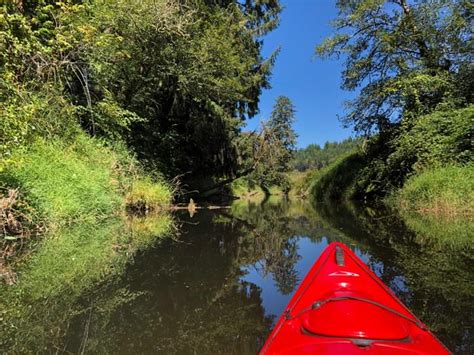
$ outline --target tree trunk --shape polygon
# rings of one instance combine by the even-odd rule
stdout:
[[[420,54],[420,56],[425,62],[428,67],[436,67],[436,64],[432,62],[430,51],[428,46],[421,36],[421,35],[411,13],[411,9],[406,0],[400,0],[399,4],[402,8],[405,16],[411,28],[411,30]]]

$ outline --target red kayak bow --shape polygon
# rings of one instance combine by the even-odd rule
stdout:
[[[299,354],[303,353],[328,354],[450,354],[442,344],[402,303],[394,294],[348,247],[341,243],[334,242],[326,248],[307,275],[284,311],[262,349],[260,354]]]

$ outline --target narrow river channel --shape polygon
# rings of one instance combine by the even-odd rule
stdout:
[[[435,232],[418,227],[418,233],[409,228],[396,216],[384,209],[342,205],[322,205],[314,207],[308,203],[270,200],[263,204],[239,202],[227,209],[213,210],[200,210],[192,217],[182,211],[176,215],[179,231],[178,236],[139,253],[120,276],[81,298],[85,311],[65,321],[60,343],[52,351],[79,353],[140,354],[254,354],[258,352],[277,317],[282,311],[303,277],[325,247],[332,241],[342,241],[354,250],[419,318],[426,322],[436,335],[455,353],[469,353],[473,348],[472,328],[474,311],[473,294],[473,245],[443,242],[426,234]],[[451,232],[468,229],[464,233],[472,233],[472,226],[456,228]]]

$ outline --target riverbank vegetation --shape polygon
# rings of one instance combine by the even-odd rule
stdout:
[[[402,189],[395,194],[393,202],[403,210],[416,211],[422,213],[428,213],[437,216],[441,215],[451,217],[474,216],[474,166],[470,165],[465,167],[457,166],[451,166],[426,170],[421,173],[414,176],[407,180]]]
[[[241,160],[240,164],[244,172],[238,179],[231,179],[230,189],[233,196],[248,198],[256,195],[266,197],[273,194],[281,194],[288,195],[292,187],[292,182],[289,174],[296,149],[296,140],[297,136],[292,126],[295,120],[296,109],[289,98],[284,96],[278,96],[269,119],[263,122],[259,132],[244,133],[240,142]]]
[[[312,192],[315,199],[371,199],[383,197],[388,202],[401,208],[419,212],[440,214],[445,216],[456,215],[472,216],[473,211],[472,204],[468,200],[472,194],[473,188],[469,178],[472,174],[473,151],[471,138],[472,134],[473,105],[466,108],[452,111],[437,111],[432,114],[420,117],[409,129],[389,141],[388,146],[378,135],[371,139],[367,150],[361,150],[340,158],[326,169],[321,170],[320,175],[313,181]],[[390,150],[382,153],[381,149]]]
[[[243,122],[257,113],[260,91],[269,86],[270,72],[276,52],[265,59],[261,54],[262,37],[278,25],[279,1],[218,2],[197,1],[187,4],[177,1],[61,1],[43,0],[31,2],[19,0],[5,3],[0,8],[0,169],[2,245],[3,255],[10,258],[12,245],[30,235],[43,234],[73,223],[99,221],[122,213],[128,205],[132,211],[158,209],[170,203],[174,190],[167,181],[179,175],[183,187],[193,191],[203,191],[227,179],[232,180],[242,171],[240,145]]]
[[[349,90],[360,89],[358,97],[347,103],[348,111],[342,122],[369,139],[362,149],[335,162],[314,183],[312,191],[316,199],[328,198],[379,199],[395,193],[401,188],[399,195],[400,207],[426,212],[443,211],[450,215],[461,206],[459,198],[461,191],[468,191],[472,196],[472,187],[462,179],[458,178],[443,186],[450,191],[442,191],[435,186],[456,172],[456,176],[471,174],[473,154],[472,139],[473,104],[472,96],[473,78],[471,42],[472,37],[469,3],[458,1],[429,3],[424,1],[416,3],[400,0],[389,3],[383,2],[363,1],[356,3],[341,3],[337,5],[340,11],[335,21],[337,32],[317,47],[317,53],[322,57],[334,57],[343,56],[346,60],[342,78],[342,88]],[[442,199],[444,208],[437,208]]]

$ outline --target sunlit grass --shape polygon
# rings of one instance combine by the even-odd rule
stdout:
[[[245,177],[233,181],[230,185],[232,195],[240,199],[252,202],[253,203],[261,203],[266,200],[265,191],[253,181]],[[268,190],[270,196],[281,196],[285,194],[280,187],[276,186],[271,186]]]
[[[120,153],[93,138],[81,134],[69,141],[38,141],[23,149],[15,151],[8,166],[0,175],[0,183],[2,187],[18,189],[21,194],[22,202],[28,207],[25,212],[33,211],[32,219],[36,223],[46,226],[41,237],[35,239],[36,245],[33,252],[21,259],[21,263],[11,260],[11,265],[18,277],[17,283],[7,287],[0,287],[0,334],[0,349],[6,346],[18,353],[26,353],[43,348],[46,339],[54,338],[54,334],[75,310],[73,305],[85,292],[112,275],[122,272],[124,267],[137,250],[148,247],[171,231],[172,219],[165,215],[153,215],[152,220],[142,218],[123,221],[127,191],[154,207],[170,204],[172,191],[166,183],[143,177],[129,153]]]
[[[173,194],[170,186],[162,181],[154,181],[148,177],[139,177],[132,182],[131,187],[126,196],[126,203],[129,207],[148,210],[156,210],[161,208],[170,204]]]
[[[300,198],[304,198],[308,196],[310,192],[313,181],[317,179],[317,176],[320,174],[320,170],[313,169],[315,170],[308,170],[304,172],[294,171],[287,174],[291,185],[291,189],[289,195],[292,197]]]
[[[340,200],[353,198],[354,190],[354,185],[357,179],[357,175],[360,171],[361,167],[365,165],[365,158],[360,152],[354,152],[349,154],[342,156],[336,160],[330,165],[320,170],[313,177],[313,181],[310,189],[312,197],[316,200],[325,200],[330,199]]]
[[[109,215],[121,205],[121,199],[119,189],[115,182],[113,168],[117,159],[112,151],[90,138],[79,136],[73,144],[67,144],[57,141],[50,142],[38,141],[27,149],[14,153],[14,161],[0,177],[0,181],[6,186],[18,188],[29,204],[35,208],[44,220],[50,224],[62,224],[75,221],[101,217]]]
[[[394,203],[403,211],[413,212],[446,218],[456,217],[474,217],[474,164],[466,166],[451,166],[427,170],[409,179],[404,185],[404,187],[388,200]]]

